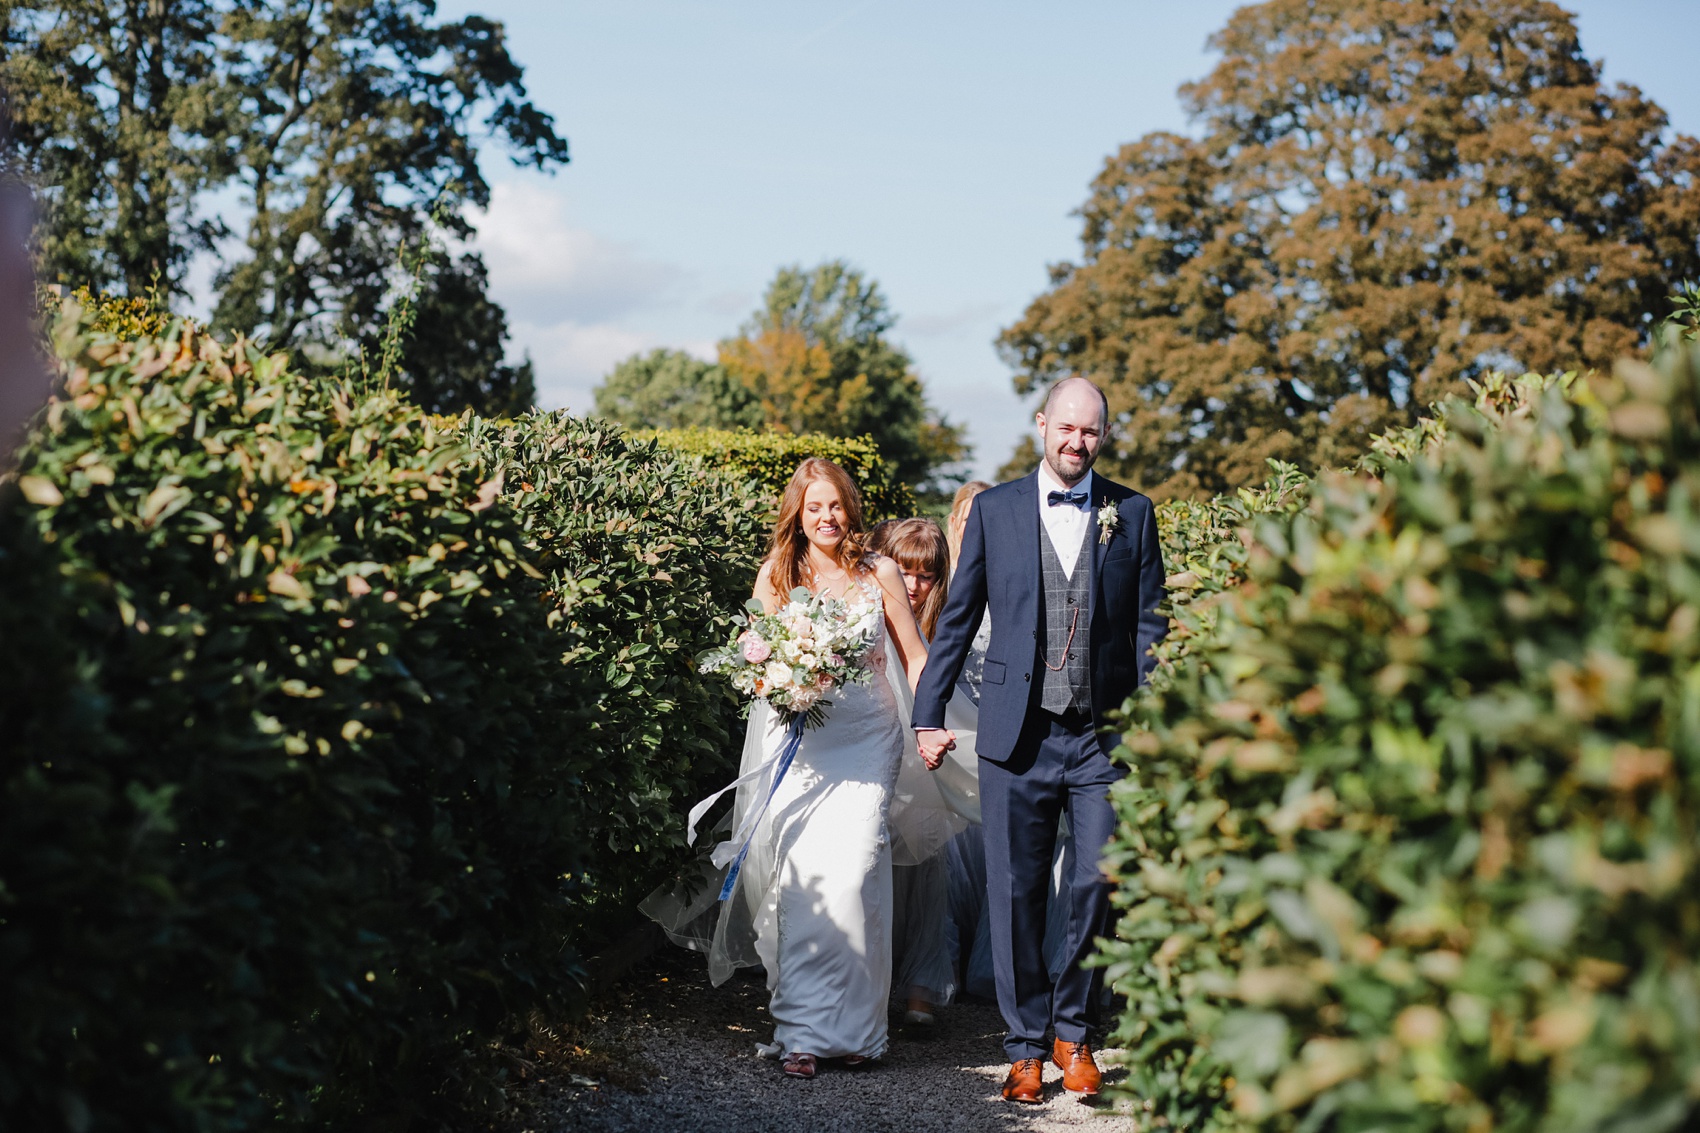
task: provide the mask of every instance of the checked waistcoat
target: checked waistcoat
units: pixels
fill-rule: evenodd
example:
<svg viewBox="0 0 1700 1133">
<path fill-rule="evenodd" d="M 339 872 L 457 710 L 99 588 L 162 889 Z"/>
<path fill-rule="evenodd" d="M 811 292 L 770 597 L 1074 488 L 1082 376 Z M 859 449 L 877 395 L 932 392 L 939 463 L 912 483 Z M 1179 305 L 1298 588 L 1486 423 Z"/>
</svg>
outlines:
<svg viewBox="0 0 1700 1133">
<path fill-rule="evenodd" d="M 1090 531 L 1083 540 L 1071 577 L 1063 572 L 1061 560 L 1047 532 L 1041 528 L 1041 561 L 1043 580 L 1042 615 L 1043 666 L 1041 670 L 1040 707 L 1054 713 L 1090 707 L 1089 649 L 1090 607 L 1093 542 Z M 1070 645 L 1071 622 L 1074 626 L 1073 639 Z"/>
</svg>

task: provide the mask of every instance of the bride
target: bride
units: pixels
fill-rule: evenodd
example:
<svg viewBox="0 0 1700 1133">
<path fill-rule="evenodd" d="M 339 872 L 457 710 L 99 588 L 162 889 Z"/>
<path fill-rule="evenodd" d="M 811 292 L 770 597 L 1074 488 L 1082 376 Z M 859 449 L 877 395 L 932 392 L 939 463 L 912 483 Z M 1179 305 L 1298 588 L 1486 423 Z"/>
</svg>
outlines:
<svg viewBox="0 0 1700 1133">
<path fill-rule="evenodd" d="M 927 655 L 896 563 L 862 551 L 863 516 L 859 492 L 841 466 L 811 457 L 800 464 L 783 494 L 769 549 L 755 582 L 754 595 L 771 613 L 798 587 L 856 602 L 880 602 L 883 625 L 866 657 L 874 679 L 832 692 L 824 724 L 804 731 L 800 748 L 756 826 L 746 859 L 728 899 L 720 907 L 709 947 L 711 979 L 718 985 L 738 966 L 762 966 L 766 972 L 776 1036 L 762 1053 L 782 1057 L 785 1074 L 812 1079 L 820 1059 L 837 1058 L 851 1064 L 882 1056 L 887 1046 L 887 1008 L 891 979 L 893 905 L 889 813 L 905 745 L 913 742 L 907 726 L 908 703 Z M 773 789 L 770 767 L 787 738 L 786 727 L 764 701 L 756 701 L 751 712 L 731 828 L 739 829 L 743 817 Z M 674 898 L 646 901 L 646 911 L 663 923 L 678 942 L 701 947 L 687 922 L 705 910 L 701 896 L 681 911 Z"/>
</svg>

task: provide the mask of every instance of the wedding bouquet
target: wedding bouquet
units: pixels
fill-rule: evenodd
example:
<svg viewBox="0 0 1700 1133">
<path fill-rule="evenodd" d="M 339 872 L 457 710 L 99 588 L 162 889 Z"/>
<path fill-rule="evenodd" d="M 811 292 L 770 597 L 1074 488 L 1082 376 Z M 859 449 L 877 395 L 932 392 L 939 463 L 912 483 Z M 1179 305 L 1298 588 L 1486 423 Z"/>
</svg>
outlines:
<svg viewBox="0 0 1700 1133">
<path fill-rule="evenodd" d="M 698 656 L 701 673 L 724 673 L 739 692 L 770 703 L 786 726 L 786 740 L 770 758 L 692 808 L 687 823 L 687 843 L 694 843 L 699 822 L 717 799 L 743 785 L 766 780 L 758 805 L 747 808 L 728 841 L 719 845 L 710 859 L 715 866 L 728 869 L 718 899 L 729 899 L 757 828 L 800 748 L 804 729 L 824 723 L 828 694 L 838 687 L 869 681 L 871 674 L 866 655 L 875 640 L 884 609 L 878 601 L 856 603 L 798 588 L 781 608 L 771 614 L 754 598 L 734 621 L 740 628 L 729 643 Z"/>
<path fill-rule="evenodd" d="M 748 696 L 767 701 L 789 726 L 801 718 L 808 727 L 822 723 L 829 693 L 837 688 L 869 680 L 865 654 L 875 638 L 882 611 L 879 602 L 852 602 L 800 588 L 793 591 L 787 604 L 771 614 L 754 598 L 747 603 L 747 612 L 732 619 L 740 628 L 730 643 L 699 655 L 700 672 L 725 674 L 734 688 Z"/>
</svg>

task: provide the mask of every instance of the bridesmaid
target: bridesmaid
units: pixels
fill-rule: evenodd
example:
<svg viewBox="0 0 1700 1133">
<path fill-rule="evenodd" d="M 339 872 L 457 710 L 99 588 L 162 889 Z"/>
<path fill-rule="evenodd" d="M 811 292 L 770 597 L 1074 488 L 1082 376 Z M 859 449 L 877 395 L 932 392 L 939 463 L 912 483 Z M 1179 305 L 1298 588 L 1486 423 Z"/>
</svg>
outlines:
<svg viewBox="0 0 1700 1133">
<path fill-rule="evenodd" d="M 955 965 L 947 923 L 949 908 L 947 855 L 936 851 L 914 864 L 894 864 L 893 985 L 906 998 L 906 1022 L 924 1026 L 934 1024 L 936 1009 L 951 1002 L 956 989 Z M 931 519 L 915 518 L 880 523 L 869 533 L 868 550 L 894 561 L 902 575 L 911 608 L 924 637 L 930 640 L 948 595 L 949 548 L 944 531 Z"/>
<path fill-rule="evenodd" d="M 982 827 L 976 822 L 953 839 L 946 854 L 950 916 L 946 931 L 960 977 L 960 991 L 980 999 L 995 1000 L 995 980 L 991 964 L 990 929 L 986 895 L 985 860 Z M 963 484 L 955 494 L 946 524 L 950 573 L 954 573 L 968 519 L 975 498 L 993 485 L 977 480 Z M 984 619 L 971 647 L 958 687 L 966 704 L 976 711 L 980 697 L 980 680 L 991 631 L 990 617 Z"/>
</svg>

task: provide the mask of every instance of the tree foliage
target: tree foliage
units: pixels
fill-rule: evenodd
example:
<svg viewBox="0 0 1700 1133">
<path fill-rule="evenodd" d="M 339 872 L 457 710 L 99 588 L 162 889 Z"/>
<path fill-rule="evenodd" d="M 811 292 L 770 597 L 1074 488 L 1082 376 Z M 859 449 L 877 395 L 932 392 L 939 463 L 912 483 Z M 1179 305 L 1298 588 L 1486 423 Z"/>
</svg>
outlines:
<svg viewBox="0 0 1700 1133">
<path fill-rule="evenodd" d="M 1272 0 L 1242 8 L 1211 41 L 1223 58 L 1207 79 L 1181 89 L 1199 136 L 1154 133 L 1124 147 L 1106 163 L 1083 207 L 1082 261 L 1052 268 L 1052 285 L 999 340 L 1023 393 L 1076 373 L 1105 384 L 1122 428 L 1105 469 L 1168 496 L 1218 491 L 1259 480 L 1267 458 L 1346 466 L 1379 431 L 1414 421 L 1416 412 L 1489 369 L 1600 366 L 1646 340 L 1650 310 L 1700 266 L 1700 145 L 1684 135 L 1666 139 L 1666 114 L 1632 86 L 1607 90 L 1579 44 L 1572 16 L 1545 0 Z"/>
<path fill-rule="evenodd" d="M 37 236 L 45 277 L 58 282 L 104 288 L 118 285 L 135 297 L 157 279 L 168 291 L 180 287 L 189 257 L 230 233 L 219 220 L 199 215 L 196 198 L 235 175 L 230 142 L 234 110 L 219 76 L 217 5 L 201 0 L 182 3 L 135 5 L 86 0 L 28 3 L 5 0 L 0 73 L 12 126 L 9 154 L 37 186 L 47 214 Z"/>
<path fill-rule="evenodd" d="M 658 431 L 648 435 L 662 450 L 697 457 L 724 476 L 745 479 L 754 498 L 762 502 L 764 520 L 771 521 L 780 497 L 803 458 L 814 457 L 830 460 L 840 465 L 857 485 L 863 501 L 865 518 L 871 522 L 915 515 L 919 505 L 909 485 L 897 477 L 893 467 L 867 438 L 844 438 L 813 434 L 796 435 L 773 430 L 725 430 L 688 428 Z"/>
<path fill-rule="evenodd" d="M 466 408 L 488 417 L 514 416 L 532 408 L 536 399 L 533 365 L 529 358 L 515 365 L 505 362 L 508 329 L 506 311 L 487 296 L 487 270 L 477 253 L 467 253 L 432 265 L 417 303 L 417 315 L 402 346 L 398 366 L 399 383 L 415 403 L 431 412 L 450 413 Z"/>
<path fill-rule="evenodd" d="M 220 322 L 267 331 L 272 341 L 293 341 L 297 335 L 354 338 L 375 322 L 402 241 L 420 235 L 433 212 L 458 237 L 471 234 L 462 210 L 489 204 L 489 189 L 478 167 L 473 129 L 480 104 L 492 106 L 483 124 L 507 142 L 517 163 L 543 168 L 565 161 L 568 153 L 550 118 L 526 100 L 521 69 L 508 53 L 502 26 L 478 16 L 440 25 L 430 21 L 435 7 L 424 0 L 339 0 L 326 6 L 305 0 L 275 0 L 270 6 L 234 8 L 226 23 L 234 48 L 226 78 L 250 105 L 237 153 L 255 211 L 246 236 L 249 258 L 230 266 L 221 277 Z"/>
<path fill-rule="evenodd" d="M 619 363 L 595 390 L 596 415 L 636 428 L 653 429 L 707 428 L 712 429 L 760 428 L 767 421 L 755 394 L 721 365 L 705 362 L 679 350 L 657 349 L 646 355 L 636 354 Z"/>
<path fill-rule="evenodd" d="M 829 261 L 807 271 L 797 266 L 782 268 L 770 284 L 760 307 L 736 336 L 720 343 L 720 363 L 757 396 L 769 425 L 791 432 L 871 437 L 905 482 L 922 483 L 935 478 L 944 466 L 966 456 L 961 427 L 949 424 L 926 402 L 924 390 L 907 353 L 885 337 L 896 321 L 877 283 L 842 261 Z"/>
<path fill-rule="evenodd" d="M 842 261 L 828 261 L 808 271 L 796 266 L 782 268 L 769 286 L 761 305 L 736 336 L 721 341 L 717 366 L 696 360 L 679 351 L 659 350 L 622 361 L 596 391 L 597 413 L 637 428 L 718 430 L 767 427 L 791 434 L 871 438 L 902 483 L 935 489 L 949 478 L 949 466 L 969 455 L 960 427 L 946 422 L 928 402 L 909 355 L 886 337 L 896 320 L 876 282 Z"/>
<path fill-rule="evenodd" d="M 183 291 L 189 262 L 197 252 L 221 251 L 239 236 L 243 252 L 218 267 L 214 327 L 262 337 L 322 366 L 340 364 L 379 335 L 403 247 L 424 237 L 433 217 L 452 235 L 468 236 L 467 208 L 487 206 L 490 191 L 478 165 L 480 130 L 504 141 L 517 163 L 545 169 L 567 161 L 567 148 L 549 116 L 531 104 L 500 24 L 478 16 L 440 23 L 429 0 L 281 0 L 130 4 L 107 0 L 7 0 L 0 77 L 17 120 L 12 156 L 42 191 L 46 206 L 37 239 L 46 279 L 138 294 L 155 281 L 168 298 Z M 482 269 L 462 260 L 439 262 L 426 274 L 422 304 L 463 329 L 439 337 L 436 369 L 414 371 L 440 395 L 451 376 L 500 367 L 501 322 L 490 320 Z M 241 194 L 242 231 L 203 211 L 210 193 Z M 479 405 L 491 391 L 469 386 L 459 403 Z M 466 333 L 474 320 L 492 323 L 483 334 Z"/>
</svg>

